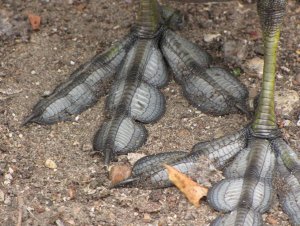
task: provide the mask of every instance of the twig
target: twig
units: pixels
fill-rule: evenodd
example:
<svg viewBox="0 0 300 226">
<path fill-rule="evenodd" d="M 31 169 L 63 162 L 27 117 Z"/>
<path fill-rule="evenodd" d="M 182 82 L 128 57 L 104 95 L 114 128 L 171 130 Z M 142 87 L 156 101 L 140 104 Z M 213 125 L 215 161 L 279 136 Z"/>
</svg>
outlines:
<svg viewBox="0 0 300 226">
<path fill-rule="evenodd" d="M 22 226 L 22 220 L 23 212 L 23 208 L 24 202 L 22 197 L 18 196 L 18 210 L 19 208 L 18 213 L 18 220 L 16 226 Z"/>
<path fill-rule="evenodd" d="M 26 209 L 29 213 L 37 222 L 41 224 L 41 222 L 31 211 L 29 207 L 26 207 Z"/>
</svg>

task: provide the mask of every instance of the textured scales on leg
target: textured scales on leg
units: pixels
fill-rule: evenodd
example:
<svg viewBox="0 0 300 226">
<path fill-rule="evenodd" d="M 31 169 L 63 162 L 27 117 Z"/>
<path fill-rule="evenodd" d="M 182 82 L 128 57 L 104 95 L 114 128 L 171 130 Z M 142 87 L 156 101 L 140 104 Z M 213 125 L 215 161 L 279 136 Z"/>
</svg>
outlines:
<svg viewBox="0 0 300 226">
<path fill-rule="evenodd" d="M 147 136 L 147 132 L 140 133 L 138 137 L 132 137 L 130 133 L 127 133 L 125 128 L 123 128 L 123 120 L 130 120 L 136 126 L 144 127 L 137 122 L 149 123 L 158 120 L 164 112 L 165 108 L 165 100 L 161 92 L 156 87 L 147 83 L 143 79 L 144 75 L 152 72 L 156 73 L 156 70 L 152 70 L 145 74 L 145 70 L 149 69 L 148 65 L 150 61 L 148 60 L 153 56 L 152 52 L 157 51 L 157 39 L 139 39 L 133 49 L 132 57 L 127 59 L 124 65 L 122 66 L 128 68 L 120 71 L 123 75 L 117 77 L 123 77 L 123 79 L 114 86 L 109 95 L 106 106 L 107 106 L 111 117 L 106 124 L 107 125 L 105 129 L 97 133 L 94 140 L 94 150 L 104 151 L 105 163 L 108 164 L 112 156 L 118 152 L 126 153 L 137 149 L 143 144 Z M 122 150 L 118 150 L 118 140 L 116 139 L 119 135 L 121 132 L 123 139 L 130 140 L 137 145 L 125 146 Z M 104 142 L 99 143 L 101 140 Z M 137 142 L 142 140 L 143 142 Z"/>
<path fill-rule="evenodd" d="M 164 163 L 172 166 L 183 173 L 198 181 L 202 180 L 198 177 L 200 172 L 198 170 L 203 162 L 201 162 L 201 157 L 205 156 L 214 163 L 215 166 L 222 169 L 232 157 L 243 148 L 247 145 L 247 139 L 248 129 L 243 129 L 235 134 L 217 139 L 210 143 L 206 142 L 200 143 L 194 146 L 193 151 L 189 153 L 183 152 L 169 152 L 147 156 L 142 158 L 135 163 L 132 170 L 132 177 L 115 186 L 136 186 L 144 188 L 158 188 L 171 186 L 166 169 L 163 166 Z"/>
<path fill-rule="evenodd" d="M 223 69 L 215 67 L 209 68 L 211 61 L 211 56 L 194 44 L 168 30 L 169 31 L 164 32 L 161 44 L 162 51 L 175 76 L 176 81 L 181 85 L 185 96 L 190 102 L 190 103 L 204 112 L 215 115 L 222 115 L 235 112 L 241 109 L 244 113 L 248 113 L 248 111 L 245 102 L 248 96 L 248 92 L 244 85 L 243 85 L 227 71 Z"/>
<path fill-rule="evenodd" d="M 34 108 L 31 115 L 25 120 L 24 124 L 31 122 L 50 124 L 60 121 L 69 119 L 71 115 L 78 114 L 95 104 L 99 97 L 109 93 L 106 102 L 106 120 L 95 135 L 93 144 L 94 150 L 103 152 L 105 164 L 109 164 L 113 156 L 117 154 L 123 154 L 136 150 L 146 142 L 147 132 L 143 124 L 156 122 L 165 113 L 165 98 L 159 89 L 167 84 L 168 79 L 166 59 L 174 72 L 181 72 L 175 75 L 176 79 L 182 86 L 186 97 L 198 108 L 208 113 L 219 115 L 235 112 L 239 109 L 248 113 L 244 104 L 248 94 L 244 86 L 229 73 L 223 69 L 210 67 L 211 57 L 194 44 L 177 35 L 173 31 L 183 26 L 183 18 L 178 11 L 171 8 L 159 5 L 156 0 L 140 0 L 140 6 L 137 19 L 134 28 L 128 36 L 105 53 L 97 55 L 90 61 L 82 66 L 71 75 L 69 80 L 57 87 L 50 96 L 40 101 Z"/>
<path fill-rule="evenodd" d="M 114 79 L 114 75 L 117 71 L 130 48 L 135 41 L 136 38 L 131 34 L 126 37 L 123 41 L 115 44 L 108 50 L 102 54 L 98 54 L 92 58 L 92 60 L 84 64 L 72 73 L 69 80 L 61 84 L 48 96 L 37 103 L 34 107 L 30 116 L 29 116 L 24 120 L 23 124 L 25 124 L 33 122 L 41 124 L 51 124 L 70 119 L 70 115 L 79 114 L 96 103 L 100 97 L 106 95 Z"/>
<path fill-rule="evenodd" d="M 186 157 L 187 152 L 179 151 L 174 151 L 172 152 L 166 152 L 153 155 L 146 156 L 137 161 L 133 166 L 131 176 L 127 179 L 113 186 L 116 187 L 126 187 L 135 186 L 148 189 L 168 187 L 171 186 L 171 182 L 168 180 L 168 176 L 165 168 L 163 164 L 173 165 L 173 163 Z"/>
<path fill-rule="evenodd" d="M 250 141 L 248 146 L 250 151 L 248 153 L 246 166 L 242 160 L 239 165 L 235 168 L 240 171 L 232 174 L 228 173 L 225 179 L 218 183 L 209 191 L 208 200 L 211 206 L 218 211 L 229 212 L 232 214 L 231 210 L 239 212 L 240 209 L 244 209 L 243 214 L 248 215 L 247 209 L 257 213 L 251 216 L 258 216 L 258 213 L 263 213 L 269 209 L 271 203 L 272 193 L 272 182 L 275 165 L 275 154 L 268 140 L 260 139 L 255 139 Z M 253 222 L 260 221 L 257 219 L 253 219 Z M 236 217 L 240 216 L 238 213 Z M 224 218 L 227 218 L 226 214 Z"/>
<path fill-rule="evenodd" d="M 297 155 L 288 145 L 283 139 L 279 138 L 272 142 L 273 146 L 275 150 L 279 155 L 277 162 L 279 174 L 280 177 L 283 181 L 284 186 L 279 188 L 280 190 L 279 194 L 281 203 L 284 211 L 288 214 L 292 221 L 294 225 L 300 225 L 300 165 L 300 161 L 297 156 Z"/>
<path fill-rule="evenodd" d="M 262 225 L 261 215 L 270 208 L 273 189 L 273 181 L 276 163 L 276 158 L 280 160 L 280 154 L 274 144 L 274 140 L 279 135 L 274 110 L 275 65 L 276 61 L 276 51 L 278 43 L 280 31 L 280 27 L 285 9 L 285 5 L 284 1 L 259 0 L 258 3 L 258 9 L 264 34 L 264 45 L 265 49 L 264 68 L 262 93 L 260 97 L 254 120 L 251 126 L 247 148 L 242 151 L 225 171 L 226 178 L 214 186 L 210 191 L 207 198 L 214 209 L 228 213 L 218 219 L 212 225 Z"/>
<path fill-rule="evenodd" d="M 217 168 L 221 169 L 224 168 L 229 161 L 238 153 L 243 149 L 245 148 L 248 142 L 248 137 L 249 131 L 248 127 L 236 132 L 236 133 L 207 142 L 200 142 L 195 145 L 192 149 L 192 151 L 191 155 L 204 155 L 208 157 L 214 164 Z"/>
</svg>

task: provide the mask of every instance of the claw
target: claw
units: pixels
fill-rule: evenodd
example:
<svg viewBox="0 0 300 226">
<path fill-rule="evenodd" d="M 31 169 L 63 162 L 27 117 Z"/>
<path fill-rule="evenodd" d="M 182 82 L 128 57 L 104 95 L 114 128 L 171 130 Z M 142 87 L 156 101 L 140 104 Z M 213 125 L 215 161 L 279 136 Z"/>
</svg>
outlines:
<svg viewBox="0 0 300 226">
<path fill-rule="evenodd" d="M 132 177 L 128 178 L 127 179 L 120 182 L 109 187 L 112 189 L 113 188 L 119 188 L 124 187 L 131 186 L 136 183 L 141 179 L 139 178 L 130 178 Z"/>
<path fill-rule="evenodd" d="M 25 118 L 21 124 L 21 126 L 24 126 L 30 123 L 31 121 L 32 123 L 32 121 L 36 116 L 36 114 L 34 113 L 30 114 L 29 116 L 25 117 Z"/>
</svg>

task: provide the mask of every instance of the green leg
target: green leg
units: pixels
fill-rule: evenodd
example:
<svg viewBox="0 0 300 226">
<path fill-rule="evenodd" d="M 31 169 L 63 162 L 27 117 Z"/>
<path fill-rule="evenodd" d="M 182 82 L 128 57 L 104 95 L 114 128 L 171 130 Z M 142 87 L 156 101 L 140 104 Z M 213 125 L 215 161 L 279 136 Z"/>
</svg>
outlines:
<svg viewBox="0 0 300 226">
<path fill-rule="evenodd" d="M 280 34 L 280 30 L 283 19 L 285 12 L 285 6 L 286 4 L 284 0 L 259 0 L 257 5 L 258 7 L 258 12 L 263 32 L 264 44 L 264 66 L 262 88 L 261 94 L 259 100 L 258 108 L 256 109 L 254 121 L 252 125 L 252 128 L 255 136 L 269 138 L 278 135 L 278 130 L 276 122 L 274 103 L 275 78 L 276 60 L 276 56 Z"/>
</svg>

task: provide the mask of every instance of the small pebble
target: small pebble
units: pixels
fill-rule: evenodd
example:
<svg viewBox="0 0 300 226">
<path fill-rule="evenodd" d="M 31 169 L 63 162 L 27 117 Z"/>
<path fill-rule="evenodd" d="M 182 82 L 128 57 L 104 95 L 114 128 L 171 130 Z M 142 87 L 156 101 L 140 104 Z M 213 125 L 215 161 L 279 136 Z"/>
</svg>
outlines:
<svg viewBox="0 0 300 226">
<path fill-rule="evenodd" d="M 211 42 L 215 39 L 221 36 L 221 34 L 217 33 L 219 34 L 205 34 L 203 38 L 205 42 L 209 43 L 210 42 Z"/>
<path fill-rule="evenodd" d="M 256 57 L 252 59 L 251 59 L 246 62 L 246 69 L 248 69 L 251 73 L 255 73 L 258 78 L 262 78 L 263 72 L 263 67 L 264 63 L 263 59 L 259 58 L 260 57 Z"/>
<path fill-rule="evenodd" d="M 5 198 L 5 195 L 3 191 L 1 189 L 0 191 L 0 201 L 1 203 L 4 202 Z"/>
<path fill-rule="evenodd" d="M 105 198 L 109 196 L 110 196 L 111 193 L 109 189 L 104 188 L 103 190 L 102 188 L 101 192 L 100 190 L 98 194 L 100 198 Z"/>
<path fill-rule="evenodd" d="M 286 127 L 290 126 L 291 125 L 291 121 L 289 120 L 284 120 L 283 122 L 283 126 Z"/>
<path fill-rule="evenodd" d="M 5 206 L 6 205 L 10 205 L 11 204 L 11 200 L 10 196 L 7 196 L 4 201 Z"/>
<path fill-rule="evenodd" d="M 150 214 L 146 213 L 144 215 L 144 221 L 148 223 L 151 221 L 151 218 Z"/>
<path fill-rule="evenodd" d="M 276 73 L 276 78 L 279 80 L 283 79 L 284 77 L 282 74 L 278 73 Z"/>
<path fill-rule="evenodd" d="M 300 116 L 299 114 L 299 119 L 296 124 L 299 128 L 300 126 Z"/>
<path fill-rule="evenodd" d="M 51 93 L 51 91 L 47 91 L 47 90 L 43 92 L 42 96 L 45 97 L 49 96 Z"/>
<path fill-rule="evenodd" d="M 131 168 L 129 166 L 125 165 L 115 165 L 117 166 L 112 166 L 110 170 L 109 171 L 109 179 L 110 179 L 112 184 L 116 184 L 120 182 L 121 181 L 125 180 L 127 178 L 131 175 Z"/>
<path fill-rule="evenodd" d="M 88 143 L 89 144 L 83 144 L 82 149 L 82 151 L 86 152 L 89 151 L 93 150 L 93 149 L 92 145 Z"/>
<path fill-rule="evenodd" d="M 71 66 L 72 65 L 75 65 L 75 62 L 74 61 L 70 61 Z"/>
<path fill-rule="evenodd" d="M 55 221 L 56 225 L 59 226 L 64 226 L 64 223 L 59 219 Z"/>
<path fill-rule="evenodd" d="M 45 163 L 45 166 L 48 168 L 52 169 L 56 169 L 57 167 L 56 163 L 52 160 L 51 159 L 47 159 Z"/>
<path fill-rule="evenodd" d="M 74 146 L 78 146 L 80 143 L 78 141 L 74 141 L 72 145 Z"/>
<path fill-rule="evenodd" d="M 300 83 L 300 73 L 296 75 L 293 82 L 294 85 L 298 85 L 299 87 Z"/>
<path fill-rule="evenodd" d="M 284 71 L 286 72 L 290 72 L 290 69 L 284 66 L 279 67 Z"/>
</svg>

